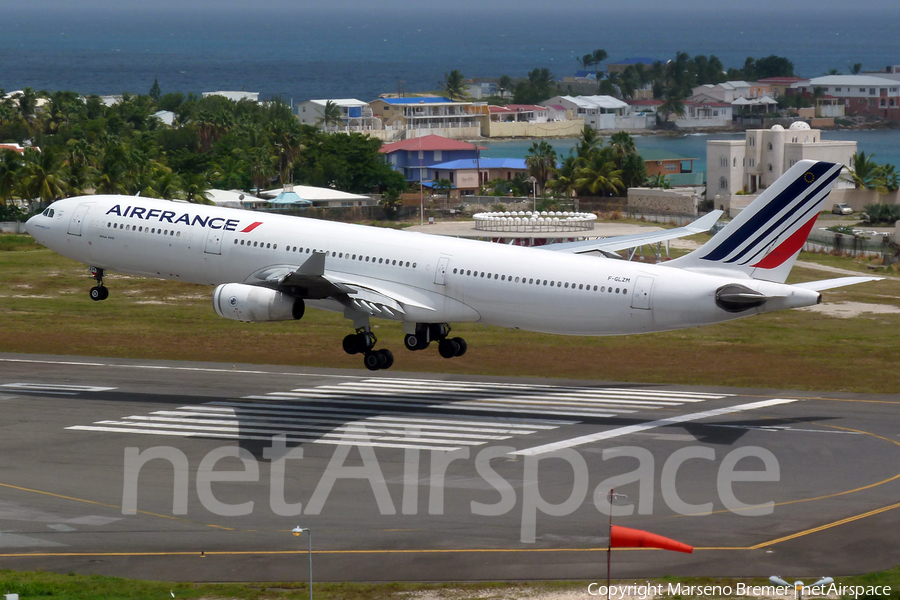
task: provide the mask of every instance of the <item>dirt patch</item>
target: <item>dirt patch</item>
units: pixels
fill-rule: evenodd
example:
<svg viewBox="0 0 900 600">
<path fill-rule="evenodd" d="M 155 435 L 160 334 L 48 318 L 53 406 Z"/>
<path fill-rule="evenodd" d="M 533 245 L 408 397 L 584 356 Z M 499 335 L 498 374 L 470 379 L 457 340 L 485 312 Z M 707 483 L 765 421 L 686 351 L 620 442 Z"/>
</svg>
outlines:
<svg viewBox="0 0 900 600">
<path fill-rule="evenodd" d="M 815 306 L 801 308 L 797 310 L 814 312 L 838 318 L 852 318 L 860 316 L 867 313 L 874 314 L 896 314 L 900 313 L 900 307 L 887 304 L 877 304 L 854 302 L 839 302 L 835 303 L 820 304 Z"/>
</svg>

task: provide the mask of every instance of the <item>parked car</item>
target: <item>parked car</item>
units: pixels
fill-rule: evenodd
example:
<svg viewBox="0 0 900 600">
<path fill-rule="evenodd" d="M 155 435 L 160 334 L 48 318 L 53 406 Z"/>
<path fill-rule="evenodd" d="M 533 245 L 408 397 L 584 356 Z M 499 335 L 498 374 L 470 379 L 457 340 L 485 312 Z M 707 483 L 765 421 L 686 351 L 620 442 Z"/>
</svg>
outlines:
<svg viewBox="0 0 900 600">
<path fill-rule="evenodd" d="M 837 203 L 834 204 L 831 212 L 834 214 L 843 215 L 848 215 L 853 214 L 853 209 L 848 205 L 844 203 Z"/>
</svg>

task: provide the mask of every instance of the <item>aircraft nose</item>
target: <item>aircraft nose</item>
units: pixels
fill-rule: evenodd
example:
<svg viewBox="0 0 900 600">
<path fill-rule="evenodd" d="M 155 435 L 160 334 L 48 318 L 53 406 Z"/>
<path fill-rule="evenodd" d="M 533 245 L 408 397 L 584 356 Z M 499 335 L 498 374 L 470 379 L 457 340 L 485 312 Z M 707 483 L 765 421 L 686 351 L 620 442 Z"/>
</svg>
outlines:
<svg viewBox="0 0 900 600">
<path fill-rule="evenodd" d="M 37 219 L 42 216 L 39 214 L 33 216 L 26 221 L 25 226 L 26 232 L 29 233 L 34 238 L 34 224 Z"/>
</svg>

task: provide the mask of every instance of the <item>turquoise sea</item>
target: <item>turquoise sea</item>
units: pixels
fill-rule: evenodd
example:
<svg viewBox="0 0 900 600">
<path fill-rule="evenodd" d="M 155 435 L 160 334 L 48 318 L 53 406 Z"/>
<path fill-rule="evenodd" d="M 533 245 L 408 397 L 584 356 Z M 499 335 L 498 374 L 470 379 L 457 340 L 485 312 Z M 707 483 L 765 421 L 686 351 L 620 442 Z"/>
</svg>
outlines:
<svg viewBox="0 0 900 600">
<path fill-rule="evenodd" d="M 635 143 L 638 149 L 654 149 L 663 150 L 688 158 L 694 158 L 694 171 L 706 171 L 706 144 L 707 140 L 744 139 L 744 134 L 718 134 L 699 134 L 680 136 L 663 136 L 657 135 L 635 136 Z M 864 151 L 868 155 L 875 154 L 874 161 L 880 164 L 887 163 L 900 167 L 900 128 L 891 130 L 855 130 L 823 131 L 822 140 L 850 140 L 857 141 L 858 151 Z M 482 156 L 524 158 L 532 144 L 533 140 L 506 140 L 498 141 L 478 142 L 488 150 L 482 151 Z M 548 140 L 560 157 L 566 157 L 577 141 L 572 138 Z"/>
</svg>

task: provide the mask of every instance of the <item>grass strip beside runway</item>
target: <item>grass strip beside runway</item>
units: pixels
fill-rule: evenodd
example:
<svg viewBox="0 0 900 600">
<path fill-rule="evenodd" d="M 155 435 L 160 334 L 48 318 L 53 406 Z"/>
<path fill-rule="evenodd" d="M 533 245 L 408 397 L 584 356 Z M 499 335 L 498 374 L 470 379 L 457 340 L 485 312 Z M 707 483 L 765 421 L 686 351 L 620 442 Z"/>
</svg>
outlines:
<svg viewBox="0 0 900 600">
<path fill-rule="evenodd" d="M 881 393 L 895 393 L 900 387 L 900 348 L 894 332 L 900 329 L 900 314 L 865 313 L 841 319 L 800 309 L 753 317 L 719 325 L 657 334 L 602 338 L 547 335 L 471 324 L 454 326 L 454 333 L 468 340 L 468 354 L 446 361 L 435 351 L 412 352 L 404 351 L 400 324 L 377 319 L 373 323 L 380 347 L 394 350 L 397 371 L 439 372 L 502 376 L 529 376 L 676 384 Z M 87 291 L 93 284 L 84 266 L 22 241 L 26 236 L 0 236 L 0 262 L 0 351 L 25 353 L 334 367 L 361 368 L 360 360 L 341 351 L 341 340 L 352 328 L 342 315 L 309 309 L 301 322 L 243 323 L 218 318 L 211 307 L 212 287 L 108 274 L 109 300 L 90 302 Z M 900 277 L 825 292 L 825 302 L 855 302 L 871 305 L 900 305 Z M 829 274 L 795 267 L 791 281 L 829 278 Z M 842 259 L 848 268 L 860 268 L 848 259 Z M 802 260 L 819 260 L 818 255 L 803 255 Z M 830 264 L 836 259 L 822 256 L 821 260 Z"/>
</svg>

